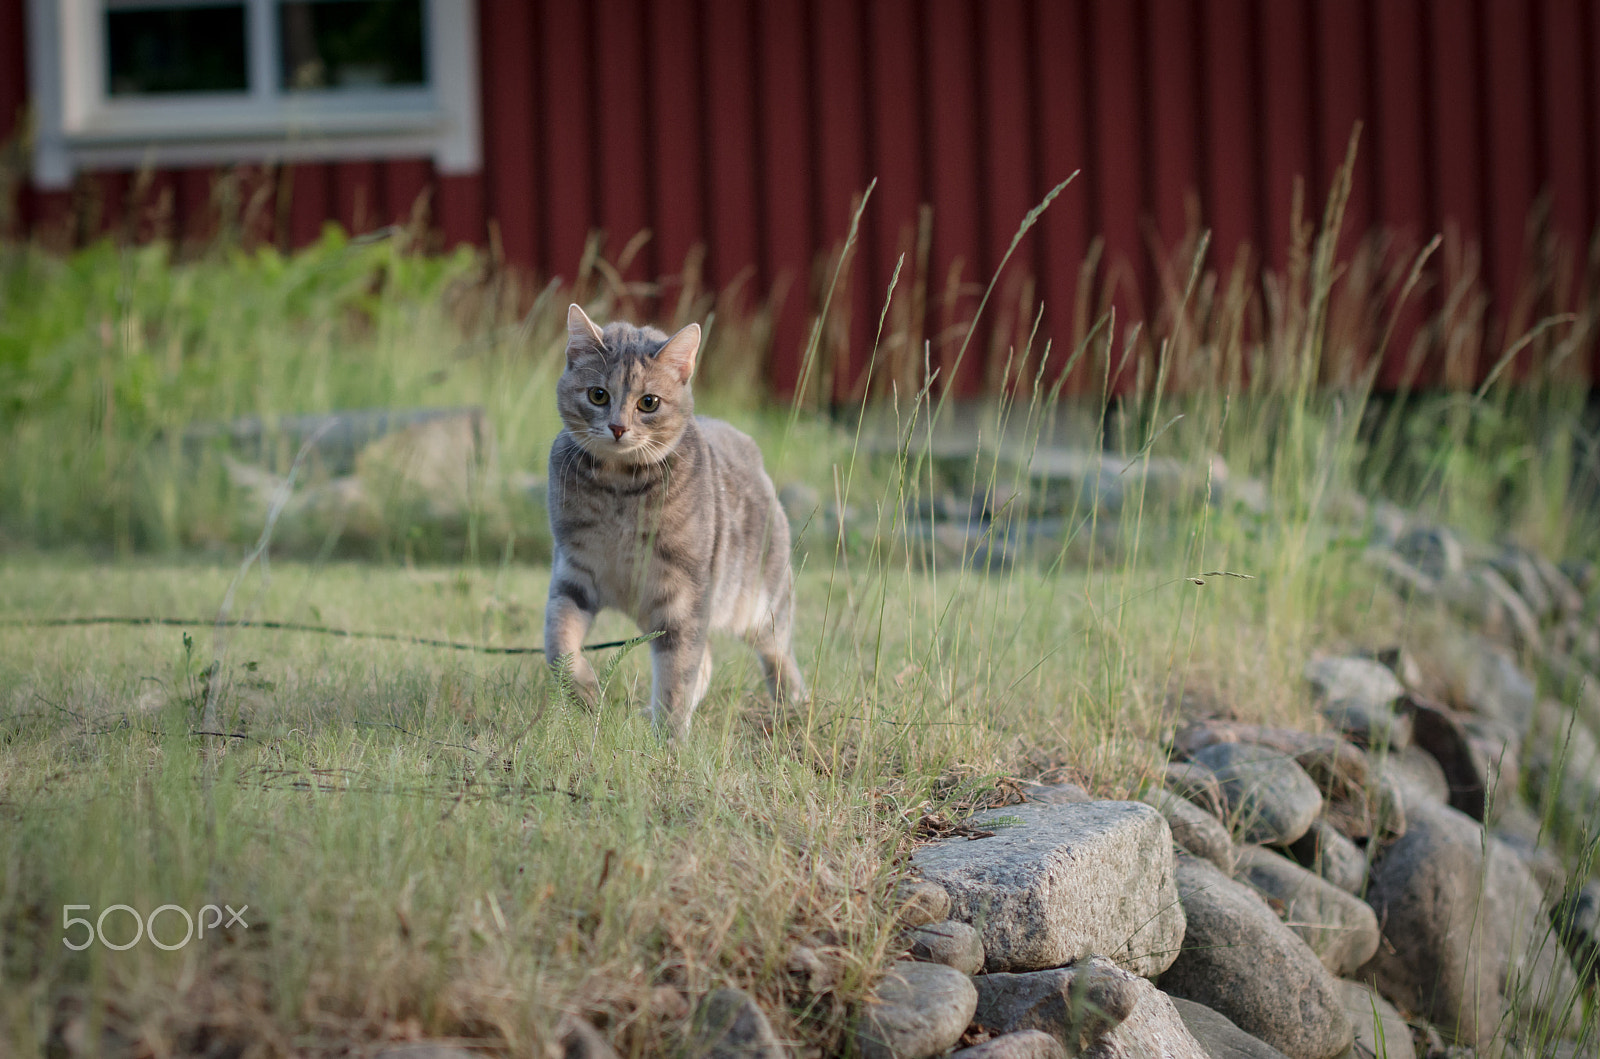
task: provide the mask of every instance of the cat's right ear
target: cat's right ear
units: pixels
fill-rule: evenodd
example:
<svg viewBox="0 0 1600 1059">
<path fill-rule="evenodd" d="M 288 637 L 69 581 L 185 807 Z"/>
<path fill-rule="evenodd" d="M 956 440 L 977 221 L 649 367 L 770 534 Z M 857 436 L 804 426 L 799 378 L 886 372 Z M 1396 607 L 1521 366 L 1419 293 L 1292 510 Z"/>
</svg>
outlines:
<svg viewBox="0 0 1600 1059">
<path fill-rule="evenodd" d="M 573 353 L 581 349 L 590 349 L 598 352 L 604 350 L 604 341 L 601 329 L 592 321 L 578 304 L 572 303 L 569 307 L 567 317 L 569 340 L 567 351 L 569 360 Z"/>
</svg>

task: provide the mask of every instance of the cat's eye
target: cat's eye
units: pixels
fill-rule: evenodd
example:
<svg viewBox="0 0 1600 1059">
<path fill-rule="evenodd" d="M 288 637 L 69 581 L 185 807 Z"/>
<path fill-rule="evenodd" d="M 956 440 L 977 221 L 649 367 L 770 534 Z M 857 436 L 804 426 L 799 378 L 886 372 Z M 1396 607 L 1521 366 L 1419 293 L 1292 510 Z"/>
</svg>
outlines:
<svg viewBox="0 0 1600 1059">
<path fill-rule="evenodd" d="M 651 394 L 646 394 L 641 397 L 637 403 L 637 407 L 641 412 L 650 413 L 656 411 L 660 405 L 660 399 L 657 395 Z"/>
<path fill-rule="evenodd" d="M 607 390 L 601 387 L 592 387 L 587 390 L 587 395 L 592 404 L 599 406 L 604 406 L 609 403 L 610 396 Z"/>
</svg>

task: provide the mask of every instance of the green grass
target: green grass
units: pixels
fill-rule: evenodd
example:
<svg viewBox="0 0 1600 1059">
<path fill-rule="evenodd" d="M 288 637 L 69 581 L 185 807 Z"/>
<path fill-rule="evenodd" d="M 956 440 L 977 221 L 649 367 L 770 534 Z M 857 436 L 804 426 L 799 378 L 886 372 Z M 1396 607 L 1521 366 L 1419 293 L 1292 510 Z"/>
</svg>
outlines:
<svg viewBox="0 0 1600 1059">
<path fill-rule="evenodd" d="M 876 402 L 864 437 L 852 406 L 821 414 L 814 388 L 788 409 L 758 399 L 767 321 L 717 293 L 688 289 L 667 322 L 714 315 L 697 399 L 755 435 L 776 481 L 806 481 L 855 514 L 838 535 L 820 515 L 807 529 L 798 581 L 797 651 L 814 696 L 786 714 L 760 699 L 756 661 L 742 645 L 717 643 L 714 682 L 687 741 L 662 744 L 640 714 L 649 692 L 644 649 L 615 660 L 604 708 L 591 716 L 564 703 L 540 660 L 241 628 L 217 638 L 211 625 L 263 523 L 227 477 L 222 451 L 183 452 L 186 425 L 359 407 L 482 406 L 494 428 L 495 459 L 457 534 L 419 535 L 398 502 L 359 565 L 342 561 L 336 533 L 271 552 L 238 583 L 232 615 L 506 645 L 537 644 L 546 585 L 547 531 L 512 471 L 543 472 L 566 294 L 532 291 L 472 254 L 424 259 L 398 237 L 361 243 L 333 232 L 295 256 L 224 246 L 183 262 L 162 247 L 95 246 L 62 260 L 15 244 L 0 247 L 0 608 L 9 618 L 121 613 L 194 617 L 193 628 L 0 628 L 0 1050 L 27 1057 L 103 1032 L 177 1054 L 238 1045 L 253 1055 L 332 1052 L 346 1042 L 447 1035 L 515 1054 L 536 1054 L 564 1011 L 593 1017 L 627 1055 L 678 1051 L 687 1030 L 686 1004 L 723 982 L 752 990 L 790 1038 L 830 1052 L 896 941 L 887 893 L 919 832 L 1004 797 L 1012 777 L 1074 778 L 1111 797 L 1137 789 L 1165 756 L 1163 743 L 1182 712 L 1217 708 L 1244 719 L 1315 727 L 1299 672 L 1311 649 L 1428 643 L 1444 626 L 1438 614 L 1411 612 L 1360 563 L 1366 530 L 1352 488 L 1381 486 L 1489 535 L 1512 533 L 1559 553 L 1594 547 L 1592 513 L 1565 502 L 1564 479 L 1587 451 L 1569 439 L 1581 407 L 1555 368 L 1516 390 L 1501 382 L 1477 398 L 1412 398 L 1413 416 L 1363 431 L 1367 375 L 1339 358 L 1357 337 L 1327 311 L 1344 289 L 1330 234 L 1308 242 L 1278 301 L 1240 298 L 1199 263 L 1129 353 L 1131 390 L 1108 397 L 1126 329 L 1095 316 L 1074 343 L 1042 335 L 1010 352 L 975 453 L 947 460 L 924 425 L 941 400 L 898 387 Z M 1017 491 L 995 532 L 1030 522 L 1047 498 L 1018 468 L 1059 419 L 1104 417 L 1131 455 L 1118 519 L 1079 495 L 1056 531 L 1008 568 L 979 572 L 907 534 L 904 511 L 961 483 Z M 249 905 L 249 928 L 174 950 L 63 946 L 63 906 Z M 1263 483 L 1272 513 L 1205 500 L 1211 455 Z M 579 283 L 599 319 L 644 308 L 594 261 Z M 784 970 L 796 944 L 821 952 L 836 985 L 813 994 Z M 1187 487 L 1157 489 L 1150 462 L 1171 459 L 1194 470 Z M 1067 367 L 1088 388 L 1074 404 L 1053 388 Z M 623 639 L 635 631 L 611 614 L 590 639 Z M 830 350 L 820 343 L 806 378 L 827 379 Z M 199 734 L 208 700 L 227 738 Z"/>
</svg>

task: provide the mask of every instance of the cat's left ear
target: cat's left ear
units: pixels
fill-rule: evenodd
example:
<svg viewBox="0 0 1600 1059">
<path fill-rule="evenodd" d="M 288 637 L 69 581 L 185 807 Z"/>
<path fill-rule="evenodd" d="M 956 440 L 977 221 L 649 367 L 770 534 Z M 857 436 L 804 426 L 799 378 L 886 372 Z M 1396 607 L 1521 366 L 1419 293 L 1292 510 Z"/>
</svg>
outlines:
<svg viewBox="0 0 1600 1059">
<path fill-rule="evenodd" d="M 674 369 L 681 382 L 686 384 L 693 372 L 701 341 L 701 329 L 699 323 L 691 323 L 672 336 L 661 348 L 656 355 L 657 361 Z"/>
</svg>

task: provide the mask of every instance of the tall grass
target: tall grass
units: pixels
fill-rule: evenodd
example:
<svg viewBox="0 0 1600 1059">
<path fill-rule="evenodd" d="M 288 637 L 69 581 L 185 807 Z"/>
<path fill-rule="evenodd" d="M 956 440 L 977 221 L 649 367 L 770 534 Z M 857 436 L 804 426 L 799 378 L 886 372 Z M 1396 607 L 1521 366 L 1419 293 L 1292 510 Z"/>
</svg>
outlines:
<svg viewBox="0 0 1600 1059">
<path fill-rule="evenodd" d="M 885 298 L 870 369 L 879 401 L 835 417 L 759 404 L 750 386 L 769 325 L 708 292 L 682 297 L 663 317 L 715 314 L 696 398 L 757 436 L 776 480 L 811 482 L 824 501 L 800 518 L 798 652 L 815 694 L 793 713 L 760 702 L 753 659 L 728 643 L 690 739 L 663 745 L 639 713 L 650 679 L 641 651 L 614 658 L 604 707 L 592 716 L 566 707 L 543 665 L 276 632 L 0 628 L 0 1014 L 16 1055 L 40 1054 L 84 1038 L 170 1050 L 334 1051 L 348 1041 L 451 1035 L 519 1055 L 539 1052 L 566 1011 L 595 1019 L 628 1055 L 681 1049 L 689 1000 L 724 982 L 751 989 L 805 1047 L 833 1051 L 880 964 L 898 951 L 888 893 L 910 844 L 980 806 L 1006 803 L 1022 778 L 1076 779 L 1109 796 L 1134 791 L 1165 758 L 1164 740 L 1180 717 L 1209 709 L 1261 721 L 1314 724 L 1297 674 L 1311 647 L 1412 642 L 1406 607 L 1360 568 L 1366 527 L 1356 485 L 1389 482 L 1409 501 L 1436 496 L 1446 514 L 1481 500 L 1490 458 L 1510 432 L 1567 460 L 1490 506 L 1489 529 L 1574 545 L 1579 516 L 1555 497 L 1581 451 L 1556 444 L 1548 411 L 1577 415 L 1551 376 L 1543 404 L 1502 382 L 1471 398 L 1408 398 L 1449 426 L 1434 456 L 1396 418 L 1373 427 L 1368 402 L 1380 336 L 1416 265 L 1404 259 L 1367 312 L 1353 312 L 1341 246 L 1342 181 L 1317 228 L 1302 224 L 1292 270 L 1259 292 L 1210 266 L 1203 236 L 1182 247 L 1158 318 L 1134 323 L 1090 310 L 1069 339 L 1022 329 L 991 374 L 992 398 L 966 419 L 904 355 L 927 284 L 912 261 Z M 227 246 L 182 262 L 166 247 L 95 246 L 63 259 L 7 245 L 0 263 L 1 530 L 17 547 L 0 565 L 0 608 L 15 616 L 124 611 L 206 617 L 231 590 L 249 615 L 502 643 L 530 641 L 545 593 L 536 511 L 514 507 L 515 469 L 539 469 L 557 423 L 549 393 L 561 363 L 563 293 L 525 288 L 481 257 L 413 255 L 403 233 L 354 241 L 333 230 L 293 256 Z M 504 537 L 468 549 L 390 550 L 408 563 L 262 562 L 234 587 L 230 557 L 262 528 L 241 516 L 221 451 L 186 452 L 182 432 L 195 421 L 403 405 L 481 405 L 494 427 L 499 478 L 480 503 L 506 505 Z M 62 945 L 62 906 L 250 904 L 250 930 L 169 953 L 148 945 L 74 953 Z M 1052 483 L 1035 472 L 1072 419 L 1122 451 L 1101 469 Z M 603 317 L 644 303 L 593 255 L 585 289 Z M 977 495 L 992 516 L 931 527 L 928 508 Z M 63 543 L 142 558 L 110 565 L 45 549 Z M 818 326 L 807 378 L 828 379 L 828 327 Z M 1010 337 L 1024 307 L 1001 296 L 991 307 Z M 226 738 L 196 734 L 205 704 L 216 704 Z M 594 630 L 604 640 L 632 631 L 613 615 Z M 988 316 L 961 339 L 980 349 Z"/>
</svg>

